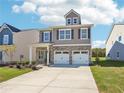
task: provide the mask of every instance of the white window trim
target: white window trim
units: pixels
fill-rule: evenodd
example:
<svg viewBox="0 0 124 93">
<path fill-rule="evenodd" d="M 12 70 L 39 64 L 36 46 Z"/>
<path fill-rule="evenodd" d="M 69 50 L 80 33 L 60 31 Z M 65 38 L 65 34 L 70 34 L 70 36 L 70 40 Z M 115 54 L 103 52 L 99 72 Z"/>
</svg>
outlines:
<svg viewBox="0 0 124 93">
<path fill-rule="evenodd" d="M 88 39 L 88 28 L 80 28 L 80 38 L 81 40 L 86 39 Z M 82 29 L 86 29 L 87 30 L 86 33 L 86 38 L 82 38 Z"/>
<path fill-rule="evenodd" d="M 71 29 L 59 29 L 59 40 L 71 40 L 71 36 L 72 34 Z M 70 30 L 70 39 L 66 39 L 66 33 L 65 35 L 66 30 Z M 61 39 L 60 36 L 60 32 L 63 31 L 64 31 L 64 39 Z"/>
<path fill-rule="evenodd" d="M 3 35 L 3 44 L 9 44 L 9 39 L 9 35 Z M 8 38 L 7 37 L 7 42 L 5 42 L 5 36 L 7 36 Z"/>
<path fill-rule="evenodd" d="M 48 30 L 47 32 L 43 32 L 43 41 L 46 42 L 50 42 L 50 32 Z M 48 33 L 49 35 L 49 40 L 45 40 L 45 34 Z"/>
<path fill-rule="evenodd" d="M 66 21 L 68 25 L 70 25 L 72 24 L 72 22 L 71 18 L 67 18 Z M 70 19 L 70 24 L 69 24 L 68 23 L 68 19 Z"/>
<path fill-rule="evenodd" d="M 78 17 L 73 17 L 73 24 L 78 24 L 79 22 Z M 77 23 L 74 23 L 74 19 L 77 19 Z"/>
</svg>

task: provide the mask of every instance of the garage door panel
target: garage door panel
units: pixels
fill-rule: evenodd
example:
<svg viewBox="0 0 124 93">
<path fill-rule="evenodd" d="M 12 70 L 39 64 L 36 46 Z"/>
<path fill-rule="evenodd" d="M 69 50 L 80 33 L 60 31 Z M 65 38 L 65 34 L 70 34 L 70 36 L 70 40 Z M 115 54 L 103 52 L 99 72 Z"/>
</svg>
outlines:
<svg viewBox="0 0 124 93">
<path fill-rule="evenodd" d="M 72 57 L 72 64 L 89 64 L 89 56 L 87 51 L 75 51 L 77 52 L 73 52 Z"/>
<path fill-rule="evenodd" d="M 55 52 L 54 57 L 54 64 L 69 64 L 69 52 L 63 51 L 59 52 Z"/>
</svg>

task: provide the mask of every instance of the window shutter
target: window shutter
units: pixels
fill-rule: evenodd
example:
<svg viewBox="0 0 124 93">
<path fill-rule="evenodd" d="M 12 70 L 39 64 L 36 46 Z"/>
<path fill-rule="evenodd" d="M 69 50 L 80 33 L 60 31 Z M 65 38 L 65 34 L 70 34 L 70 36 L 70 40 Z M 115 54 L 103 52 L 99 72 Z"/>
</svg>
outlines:
<svg viewBox="0 0 124 93">
<path fill-rule="evenodd" d="M 80 39 L 80 29 L 78 29 L 78 39 Z"/>
<path fill-rule="evenodd" d="M 50 32 L 50 41 L 52 41 L 52 32 Z"/>
<path fill-rule="evenodd" d="M 41 32 L 41 42 L 45 41 L 44 40 L 44 34 L 45 33 Z"/>
<path fill-rule="evenodd" d="M 89 27 L 88 29 L 88 39 L 90 39 L 91 38 L 90 29 Z"/>
<path fill-rule="evenodd" d="M 56 36 L 58 41 L 59 37 L 59 30 L 57 30 L 57 35 Z"/>
<path fill-rule="evenodd" d="M 71 38 L 74 39 L 74 30 L 72 28 L 71 33 Z"/>
</svg>

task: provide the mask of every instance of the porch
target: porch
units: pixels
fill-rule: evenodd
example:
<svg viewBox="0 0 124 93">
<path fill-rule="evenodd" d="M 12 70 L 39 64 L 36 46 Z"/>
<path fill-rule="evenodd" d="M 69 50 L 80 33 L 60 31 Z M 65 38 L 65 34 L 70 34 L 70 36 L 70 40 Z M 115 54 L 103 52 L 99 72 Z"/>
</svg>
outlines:
<svg viewBox="0 0 124 93">
<path fill-rule="evenodd" d="M 50 48 L 51 44 L 49 43 L 37 43 L 39 44 L 34 44 L 30 45 L 29 50 L 29 60 L 30 64 L 32 64 L 32 60 L 33 54 L 32 56 L 33 51 L 32 53 L 33 48 L 36 48 L 36 59 L 38 62 L 38 63 L 46 65 L 49 65 L 49 59 L 50 61 L 49 57 L 50 53 Z"/>
</svg>

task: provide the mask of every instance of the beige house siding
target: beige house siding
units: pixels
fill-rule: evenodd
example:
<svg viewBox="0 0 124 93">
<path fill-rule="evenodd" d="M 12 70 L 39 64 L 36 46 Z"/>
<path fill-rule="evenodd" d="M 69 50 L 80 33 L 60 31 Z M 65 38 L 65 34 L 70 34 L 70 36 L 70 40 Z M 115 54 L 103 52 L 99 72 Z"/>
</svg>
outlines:
<svg viewBox="0 0 124 93">
<path fill-rule="evenodd" d="M 73 39 L 69 40 L 57 40 L 57 30 L 60 30 L 58 29 L 53 29 L 53 40 L 54 44 L 90 44 L 91 42 L 91 40 L 89 39 L 84 39 L 82 40 L 78 38 L 78 34 L 79 36 L 78 31 L 81 27 L 69 27 L 66 29 L 73 29 L 74 30 L 74 34 L 73 32 L 74 36 Z M 88 28 L 87 26 L 86 28 Z M 62 29 L 64 29 L 63 27 Z M 65 26 L 65 28 L 66 28 L 66 27 Z M 60 29 L 61 29 L 61 28 L 60 27 Z"/>
<path fill-rule="evenodd" d="M 39 32 L 35 30 L 30 30 L 32 31 L 25 31 L 17 33 L 16 32 L 13 36 L 14 43 L 16 47 L 16 50 L 14 54 L 13 60 L 15 61 L 19 61 L 20 59 L 20 55 L 24 55 L 23 61 L 28 61 L 29 59 L 29 49 L 30 45 L 34 44 L 35 43 L 39 43 Z M 36 50 L 37 49 L 33 48 L 33 54 L 32 52 L 33 56 L 32 54 L 33 58 L 33 61 L 37 60 L 36 59 Z"/>
</svg>

